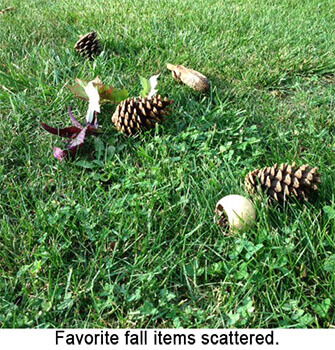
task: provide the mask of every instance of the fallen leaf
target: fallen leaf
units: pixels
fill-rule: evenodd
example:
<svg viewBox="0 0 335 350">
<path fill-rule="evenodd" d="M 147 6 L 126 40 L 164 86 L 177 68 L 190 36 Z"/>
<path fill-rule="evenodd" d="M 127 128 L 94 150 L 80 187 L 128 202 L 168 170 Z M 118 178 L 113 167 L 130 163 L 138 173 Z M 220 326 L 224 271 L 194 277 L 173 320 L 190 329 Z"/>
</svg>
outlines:
<svg viewBox="0 0 335 350">
<path fill-rule="evenodd" d="M 115 103 L 117 104 L 124 100 L 128 98 L 128 91 L 125 89 L 119 89 L 112 86 L 106 87 L 102 82 L 97 76 L 95 79 L 91 81 L 93 85 L 97 90 L 99 94 L 100 100 L 100 104 L 109 103 Z M 76 85 L 67 85 L 67 86 L 75 96 L 84 100 L 89 101 L 89 97 L 85 88 L 88 84 L 90 82 L 76 78 Z"/>
</svg>

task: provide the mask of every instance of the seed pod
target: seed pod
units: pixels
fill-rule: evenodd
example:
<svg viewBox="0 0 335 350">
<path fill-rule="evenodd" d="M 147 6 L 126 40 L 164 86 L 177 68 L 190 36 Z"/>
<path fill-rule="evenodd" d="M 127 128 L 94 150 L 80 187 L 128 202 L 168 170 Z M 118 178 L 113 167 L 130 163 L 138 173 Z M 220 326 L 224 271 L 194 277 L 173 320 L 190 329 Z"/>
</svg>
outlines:
<svg viewBox="0 0 335 350">
<path fill-rule="evenodd" d="M 172 74 L 175 79 L 184 83 L 193 89 L 199 91 L 204 92 L 209 90 L 210 86 L 209 81 L 206 76 L 192 69 L 190 69 L 181 65 L 177 65 L 167 64 L 167 68 L 172 71 Z"/>
<path fill-rule="evenodd" d="M 219 215 L 218 226 L 225 227 L 228 223 L 231 230 L 239 230 L 244 228 L 248 226 L 248 225 L 252 225 L 256 217 L 254 206 L 250 200 L 242 196 L 238 195 L 229 195 L 220 199 L 216 206 L 215 214 Z"/>
</svg>

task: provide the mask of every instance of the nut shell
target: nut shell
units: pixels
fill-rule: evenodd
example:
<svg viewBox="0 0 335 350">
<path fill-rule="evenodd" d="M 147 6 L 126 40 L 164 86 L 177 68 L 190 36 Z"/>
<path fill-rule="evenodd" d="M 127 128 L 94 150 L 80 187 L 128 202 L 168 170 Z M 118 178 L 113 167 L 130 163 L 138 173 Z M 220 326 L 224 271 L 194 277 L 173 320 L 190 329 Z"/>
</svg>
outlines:
<svg viewBox="0 0 335 350">
<path fill-rule="evenodd" d="M 216 206 L 216 214 L 220 216 L 218 223 L 220 226 L 224 226 L 227 220 L 231 229 L 232 230 L 240 230 L 252 225 L 256 219 L 256 215 L 255 211 L 254 206 L 250 200 L 240 195 L 233 194 L 224 197 L 219 200 Z"/>
</svg>

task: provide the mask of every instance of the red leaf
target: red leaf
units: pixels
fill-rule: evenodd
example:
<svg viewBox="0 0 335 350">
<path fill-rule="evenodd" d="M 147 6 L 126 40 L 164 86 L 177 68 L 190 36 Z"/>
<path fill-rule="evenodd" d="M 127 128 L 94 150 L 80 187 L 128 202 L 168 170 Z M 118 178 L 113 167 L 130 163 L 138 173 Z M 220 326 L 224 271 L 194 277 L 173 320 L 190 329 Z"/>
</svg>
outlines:
<svg viewBox="0 0 335 350">
<path fill-rule="evenodd" d="M 92 135 L 98 135 L 99 133 L 99 132 L 94 126 L 90 125 L 88 125 L 87 128 L 87 134 Z"/>
<path fill-rule="evenodd" d="M 55 128 L 48 125 L 44 123 L 41 123 L 42 127 L 47 131 L 52 134 L 63 137 L 71 137 L 81 132 L 82 129 L 78 129 L 80 128 L 74 126 L 63 128 Z"/>
</svg>

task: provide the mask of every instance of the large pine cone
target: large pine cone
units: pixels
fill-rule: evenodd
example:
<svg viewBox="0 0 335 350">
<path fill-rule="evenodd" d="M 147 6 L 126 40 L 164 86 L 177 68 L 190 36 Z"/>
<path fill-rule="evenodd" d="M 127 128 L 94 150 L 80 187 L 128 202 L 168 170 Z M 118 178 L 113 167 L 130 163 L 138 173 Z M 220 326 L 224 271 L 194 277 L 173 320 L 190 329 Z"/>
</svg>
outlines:
<svg viewBox="0 0 335 350">
<path fill-rule="evenodd" d="M 85 56 L 92 60 L 94 56 L 98 56 L 101 52 L 101 45 L 96 32 L 91 32 L 86 34 L 79 39 L 75 45 L 75 49 L 81 56 L 85 57 Z"/>
<path fill-rule="evenodd" d="M 160 123 L 164 120 L 164 116 L 168 114 L 167 107 L 175 101 L 171 100 L 168 100 L 166 96 L 163 100 L 160 94 L 149 99 L 147 98 L 129 98 L 118 105 L 113 115 L 112 120 L 118 130 L 128 135 L 132 135 L 138 133 L 139 131 L 154 128 L 156 123 Z"/>
<path fill-rule="evenodd" d="M 298 167 L 295 162 L 290 165 L 286 163 L 279 166 L 276 163 L 274 166 L 261 169 L 257 169 L 247 174 L 245 181 L 245 185 L 248 191 L 251 195 L 257 192 L 262 192 L 278 202 L 283 202 L 291 197 L 295 197 L 299 200 L 308 200 L 310 193 L 318 189 L 318 185 L 321 181 L 320 174 L 317 172 L 319 168 L 312 168 L 307 164 Z"/>
</svg>

